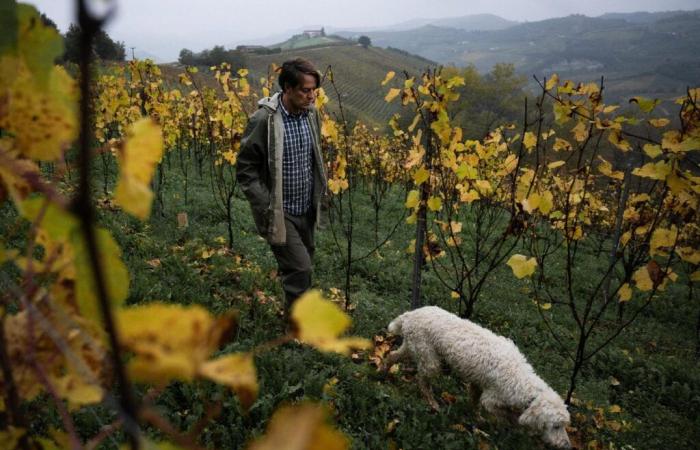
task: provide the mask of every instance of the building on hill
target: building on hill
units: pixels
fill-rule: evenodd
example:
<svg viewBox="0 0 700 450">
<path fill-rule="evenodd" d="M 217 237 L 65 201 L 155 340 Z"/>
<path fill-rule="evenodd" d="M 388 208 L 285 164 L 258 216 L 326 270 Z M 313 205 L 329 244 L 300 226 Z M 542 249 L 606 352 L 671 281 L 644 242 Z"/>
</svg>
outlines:
<svg viewBox="0 0 700 450">
<path fill-rule="evenodd" d="M 325 30 L 323 26 L 321 29 L 317 30 L 304 30 L 302 34 L 304 36 L 308 38 L 321 37 L 325 37 Z"/>
</svg>

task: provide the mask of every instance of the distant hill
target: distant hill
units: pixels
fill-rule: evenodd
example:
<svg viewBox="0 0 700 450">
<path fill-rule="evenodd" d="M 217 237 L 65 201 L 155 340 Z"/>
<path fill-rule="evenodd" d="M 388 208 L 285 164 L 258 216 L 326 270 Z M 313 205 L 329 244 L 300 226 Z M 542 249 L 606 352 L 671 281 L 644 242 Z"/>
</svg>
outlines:
<svg viewBox="0 0 700 450">
<path fill-rule="evenodd" d="M 664 13 L 608 14 L 602 17 L 590 17 L 578 15 L 519 24 L 501 30 L 474 31 L 430 25 L 410 30 L 367 33 L 374 45 L 399 48 L 441 63 L 462 66 L 472 64 L 483 73 L 489 71 L 494 64 L 502 62 L 513 63 L 518 71 L 527 75 L 543 76 L 554 73 L 584 81 L 599 80 L 602 75 L 607 79 L 607 92 L 617 98 L 633 94 L 651 95 L 665 97 L 682 94 L 687 85 L 700 85 L 700 11 Z"/>
<path fill-rule="evenodd" d="M 454 28 L 468 31 L 485 30 L 495 30 L 504 29 L 517 24 L 518 22 L 508 20 L 496 15 L 490 14 L 478 14 L 474 15 L 469 15 L 458 17 L 454 17 L 434 19 L 415 19 L 383 28 L 384 31 L 402 31 L 414 29 L 429 25 Z"/>
<path fill-rule="evenodd" d="M 604 19 L 620 19 L 631 23 L 646 24 L 655 22 L 655 21 L 675 16 L 686 13 L 687 12 L 678 10 L 676 11 L 650 12 L 617 13 L 607 13 L 597 17 Z"/>
</svg>

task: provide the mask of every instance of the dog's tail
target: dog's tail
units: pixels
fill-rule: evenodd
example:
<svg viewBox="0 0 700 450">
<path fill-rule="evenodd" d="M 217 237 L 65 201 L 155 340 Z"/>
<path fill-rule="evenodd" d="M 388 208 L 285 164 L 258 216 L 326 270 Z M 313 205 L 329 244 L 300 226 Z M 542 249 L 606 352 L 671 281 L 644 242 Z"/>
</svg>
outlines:
<svg viewBox="0 0 700 450">
<path fill-rule="evenodd" d="M 396 335 L 401 335 L 402 331 L 403 315 L 401 315 L 393 320 L 388 326 L 388 331 L 393 334 Z"/>
</svg>

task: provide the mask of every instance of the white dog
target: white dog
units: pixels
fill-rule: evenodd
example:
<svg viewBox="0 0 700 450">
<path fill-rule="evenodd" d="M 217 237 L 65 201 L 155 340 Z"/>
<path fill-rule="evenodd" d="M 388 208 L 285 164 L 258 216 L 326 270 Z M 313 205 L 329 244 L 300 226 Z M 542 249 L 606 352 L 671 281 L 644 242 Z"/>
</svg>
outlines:
<svg viewBox="0 0 700 450">
<path fill-rule="evenodd" d="M 479 402 L 488 411 L 504 419 L 516 412 L 519 424 L 537 430 L 548 444 L 562 448 L 571 448 L 565 427 L 571 419 L 566 406 L 558 394 L 536 375 L 532 367 L 511 340 L 496 334 L 468 320 L 459 317 L 435 306 L 428 306 L 404 313 L 390 323 L 388 329 L 391 333 L 403 336 L 403 342 L 399 349 L 390 353 L 384 361 L 383 369 L 387 369 L 393 364 L 408 357 L 417 363 L 419 388 L 431 406 L 437 411 L 438 407 L 427 380 L 441 372 L 441 361 L 445 362 L 465 380 L 469 383 L 475 405 Z"/>
</svg>

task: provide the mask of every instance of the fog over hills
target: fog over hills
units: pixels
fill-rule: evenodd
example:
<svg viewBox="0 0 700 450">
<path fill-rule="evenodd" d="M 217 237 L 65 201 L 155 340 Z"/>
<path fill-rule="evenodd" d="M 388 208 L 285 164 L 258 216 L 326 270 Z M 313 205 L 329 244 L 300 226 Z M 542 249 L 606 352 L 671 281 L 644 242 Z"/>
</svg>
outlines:
<svg viewBox="0 0 700 450">
<path fill-rule="evenodd" d="M 687 86 L 697 84 L 700 78 L 700 10 L 651 13 L 611 13 L 596 17 L 579 15 L 515 24 L 500 29 L 479 30 L 435 25 L 440 21 L 409 30 L 384 30 L 365 33 L 375 46 L 398 48 L 444 64 L 460 66 L 473 65 L 481 72 L 487 72 L 497 63 L 513 63 L 517 70 L 529 77 L 533 75 L 540 77 L 554 73 L 584 81 L 599 80 L 604 76 L 608 81 L 609 93 L 621 97 L 629 93 L 645 93 L 661 96 L 682 94 Z M 340 33 L 344 37 L 358 34 L 351 31 Z"/>
</svg>

